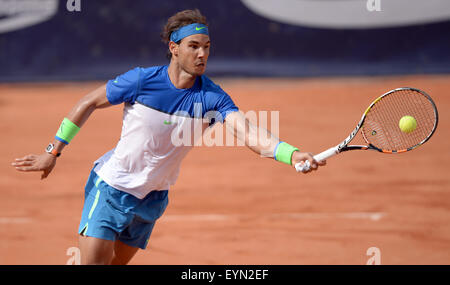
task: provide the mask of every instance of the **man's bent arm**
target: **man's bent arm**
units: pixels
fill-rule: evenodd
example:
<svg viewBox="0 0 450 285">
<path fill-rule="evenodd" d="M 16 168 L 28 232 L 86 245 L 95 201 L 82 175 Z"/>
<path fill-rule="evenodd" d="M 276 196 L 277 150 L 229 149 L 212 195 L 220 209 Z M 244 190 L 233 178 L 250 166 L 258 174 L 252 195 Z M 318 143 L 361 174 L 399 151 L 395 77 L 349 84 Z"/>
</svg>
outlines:
<svg viewBox="0 0 450 285">
<path fill-rule="evenodd" d="M 76 103 L 76 104 L 71 110 L 66 117 L 68 119 L 80 128 L 83 126 L 95 109 L 104 108 L 112 106 L 109 102 L 106 96 L 106 84 L 93 91 L 86 95 Z M 54 145 L 58 152 L 62 152 L 60 151 L 67 145 L 58 140 L 54 140 Z"/>
<path fill-rule="evenodd" d="M 78 127 L 81 128 L 90 116 L 94 110 L 111 106 L 106 96 L 106 85 L 102 85 L 102 86 L 91 92 L 78 101 L 76 105 L 71 110 L 66 117 L 69 120 Z M 41 178 L 42 179 L 47 177 L 53 169 L 56 163 L 56 156 L 46 152 L 44 154 L 38 155 L 29 154 L 21 158 L 17 158 L 12 164 L 17 170 L 26 172 L 33 171 L 43 171 Z M 53 143 L 57 153 L 60 153 L 67 144 L 55 139 Z"/>
</svg>

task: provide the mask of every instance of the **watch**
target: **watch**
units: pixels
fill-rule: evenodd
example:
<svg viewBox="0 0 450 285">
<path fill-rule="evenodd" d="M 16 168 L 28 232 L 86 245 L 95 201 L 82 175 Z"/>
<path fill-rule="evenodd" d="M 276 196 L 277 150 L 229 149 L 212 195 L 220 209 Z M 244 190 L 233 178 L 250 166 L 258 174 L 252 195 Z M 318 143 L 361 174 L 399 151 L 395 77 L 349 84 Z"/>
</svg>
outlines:
<svg viewBox="0 0 450 285">
<path fill-rule="evenodd" d="M 59 154 L 55 148 L 54 144 L 50 143 L 49 144 L 46 149 L 46 152 L 51 154 L 55 156 L 55 157 L 59 157 L 61 154 L 60 152 Z"/>
</svg>

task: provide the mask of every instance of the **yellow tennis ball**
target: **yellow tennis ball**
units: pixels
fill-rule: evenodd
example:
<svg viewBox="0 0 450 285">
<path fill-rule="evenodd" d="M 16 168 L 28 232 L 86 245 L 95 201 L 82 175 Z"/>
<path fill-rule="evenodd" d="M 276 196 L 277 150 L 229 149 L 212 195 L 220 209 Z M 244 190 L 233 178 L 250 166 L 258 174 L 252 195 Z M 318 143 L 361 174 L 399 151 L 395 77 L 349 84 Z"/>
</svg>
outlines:
<svg viewBox="0 0 450 285">
<path fill-rule="evenodd" d="M 399 122 L 399 127 L 403 133 L 410 133 L 414 131 L 416 129 L 417 125 L 417 123 L 414 117 L 408 115 L 402 117 Z"/>
</svg>

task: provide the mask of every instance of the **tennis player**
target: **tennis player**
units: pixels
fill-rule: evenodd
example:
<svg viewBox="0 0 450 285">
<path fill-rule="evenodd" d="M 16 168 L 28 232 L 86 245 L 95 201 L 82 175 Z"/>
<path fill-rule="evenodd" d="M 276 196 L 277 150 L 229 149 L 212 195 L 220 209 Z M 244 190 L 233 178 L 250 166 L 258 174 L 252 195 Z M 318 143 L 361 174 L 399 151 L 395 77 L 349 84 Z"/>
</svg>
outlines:
<svg viewBox="0 0 450 285">
<path fill-rule="evenodd" d="M 216 123 L 223 123 L 236 137 L 244 139 L 247 146 L 261 156 L 268 157 L 292 166 L 299 162 L 309 160 L 312 171 L 325 164 L 314 161 L 311 153 L 300 152 L 297 148 L 279 140 L 265 129 L 259 128 L 249 122 L 227 94 L 204 74 L 210 50 L 210 40 L 206 18 L 197 10 L 184 10 L 170 17 L 163 30 L 162 37 L 169 47 L 170 65 L 145 68 L 135 68 L 121 75 L 83 97 L 64 118 L 53 142 L 49 144 L 45 152 L 39 155 L 28 155 L 15 161 L 13 165 L 20 171 L 43 171 L 41 179 L 46 178 L 55 166 L 58 157 L 95 110 L 120 104 L 124 106 L 123 123 L 121 137 L 116 147 L 95 161 L 85 188 L 85 200 L 78 232 L 82 264 L 127 264 L 139 249 L 145 249 L 155 223 L 167 208 L 169 188 L 174 185 L 178 175 L 181 162 L 193 145 L 174 144 L 173 139 L 187 129 L 192 128 L 196 119 L 203 117 L 201 126 L 204 131 Z M 265 132 L 270 139 L 270 144 L 251 144 L 250 141 L 257 141 L 258 130 Z"/>
</svg>

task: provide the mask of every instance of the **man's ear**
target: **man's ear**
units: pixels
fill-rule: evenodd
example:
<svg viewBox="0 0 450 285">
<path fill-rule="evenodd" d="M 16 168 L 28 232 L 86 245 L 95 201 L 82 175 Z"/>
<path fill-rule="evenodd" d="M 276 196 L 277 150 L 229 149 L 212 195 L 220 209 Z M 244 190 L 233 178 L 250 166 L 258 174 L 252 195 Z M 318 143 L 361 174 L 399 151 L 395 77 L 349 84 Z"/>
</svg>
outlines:
<svg viewBox="0 0 450 285">
<path fill-rule="evenodd" d="M 169 44 L 169 49 L 172 54 L 172 56 L 178 56 L 179 49 L 179 45 L 172 41 L 170 41 Z"/>
</svg>

